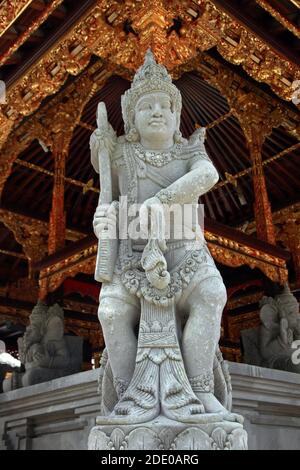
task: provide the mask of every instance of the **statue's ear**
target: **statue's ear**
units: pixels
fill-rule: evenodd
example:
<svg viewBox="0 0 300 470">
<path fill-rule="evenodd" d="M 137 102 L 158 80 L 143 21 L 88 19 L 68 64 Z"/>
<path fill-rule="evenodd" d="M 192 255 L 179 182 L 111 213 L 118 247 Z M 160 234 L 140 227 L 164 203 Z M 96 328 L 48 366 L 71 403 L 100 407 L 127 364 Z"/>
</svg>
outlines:
<svg viewBox="0 0 300 470">
<path fill-rule="evenodd" d="M 279 326 L 279 314 L 278 310 L 275 305 L 266 304 L 261 308 L 260 313 L 260 317 L 261 321 L 266 328 L 268 329 L 272 329 Z"/>
</svg>

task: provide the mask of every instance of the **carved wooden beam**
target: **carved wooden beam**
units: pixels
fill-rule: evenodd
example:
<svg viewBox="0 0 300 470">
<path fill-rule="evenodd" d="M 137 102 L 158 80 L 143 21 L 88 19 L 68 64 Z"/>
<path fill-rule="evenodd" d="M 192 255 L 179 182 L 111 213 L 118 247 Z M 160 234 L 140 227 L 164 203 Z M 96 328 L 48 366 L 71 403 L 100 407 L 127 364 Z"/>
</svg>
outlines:
<svg viewBox="0 0 300 470">
<path fill-rule="evenodd" d="M 8 50 L 3 53 L 0 57 L 0 66 L 4 64 L 17 50 L 39 27 L 53 12 L 64 0 L 52 0 L 48 5 L 44 5 L 44 8 L 41 13 L 26 29 L 22 34 L 17 37 L 17 38 L 8 49 Z M 18 0 L 13 3 L 21 4 L 20 0 Z M 34 2 L 30 1 L 29 4 Z M 0 19 L 1 17 L 1 11 L 0 13 Z M 1 38 L 1 31 L 0 36 Z"/>
<path fill-rule="evenodd" d="M 197 71 L 202 79 L 206 81 L 219 90 L 222 96 L 226 98 L 231 109 L 231 114 L 236 109 L 238 109 L 240 100 L 250 93 L 255 94 L 261 101 L 262 106 L 277 114 L 278 124 L 284 127 L 284 129 L 300 141 L 300 115 L 295 108 L 295 111 L 281 101 L 260 89 L 258 85 L 246 78 L 231 70 L 230 67 L 221 63 L 211 56 L 206 52 L 196 55 L 198 56 L 185 64 L 174 69 L 173 74 L 174 78 L 179 78 L 183 73 L 191 71 Z"/>
<path fill-rule="evenodd" d="M 282 14 L 275 8 L 270 4 L 268 0 L 256 0 L 257 5 L 258 4 L 266 11 L 270 14 L 280 23 L 287 29 L 297 37 L 300 38 L 300 28 L 291 21 L 284 15 Z M 299 9 L 300 7 L 300 2 L 298 2 L 298 5 L 295 2 L 295 6 L 298 6 Z"/>
<path fill-rule="evenodd" d="M 19 17 L 27 8 L 32 2 L 32 0 L 3 0 L 0 5 L 0 37 L 6 32 Z"/>
</svg>

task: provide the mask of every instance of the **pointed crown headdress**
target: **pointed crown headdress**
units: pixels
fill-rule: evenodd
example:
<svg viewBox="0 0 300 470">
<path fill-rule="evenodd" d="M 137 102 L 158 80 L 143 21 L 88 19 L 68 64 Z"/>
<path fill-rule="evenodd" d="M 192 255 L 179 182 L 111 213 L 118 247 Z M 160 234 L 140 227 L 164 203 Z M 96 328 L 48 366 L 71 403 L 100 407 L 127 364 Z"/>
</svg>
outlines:
<svg viewBox="0 0 300 470">
<path fill-rule="evenodd" d="M 125 128 L 125 133 L 127 134 L 133 125 L 133 120 L 135 107 L 139 99 L 147 93 L 156 92 L 164 92 L 170 96 L 175 112 L 180 116 L 182 105 L 182 101 L 180 91 L 172 82 L 171 76 L 169 75 L 167 70 L 164 66 L 157 63 L 152 52 L 149 48 L 145 56 L 144 64 L 140 67 L 136 73 L 131 86 L 121 98 L 122 112 Z"/>
<path fill-rule="evenodd" d="M 276 296 L 275 299 L 279 304 L 284 305 L 291 305 L 298 306 L 298 302 L 296 297 L 294 296 L 289 287 L 287 283 L 284 286 L 282 293 Z"/>
</svg>

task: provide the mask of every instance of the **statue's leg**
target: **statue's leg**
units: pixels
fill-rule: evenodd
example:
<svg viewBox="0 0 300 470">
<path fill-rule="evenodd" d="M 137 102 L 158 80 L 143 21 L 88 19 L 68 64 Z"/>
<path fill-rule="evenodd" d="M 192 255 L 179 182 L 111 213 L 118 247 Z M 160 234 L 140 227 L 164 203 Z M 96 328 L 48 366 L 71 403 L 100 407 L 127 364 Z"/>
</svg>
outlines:
<svg viewBox="0 0 300 470">
<path fill-rule="evenodd" d="M 129 294 L 122 285 L 120 281 L 116 280 L 115 282 L 102 286 L 100 297 L 100 302 L 98 312 L 99 320 L 101 324 L 111 367 L 115 382 L 116 391 L 120 397 L 127 387 L 132 377 L 134 371 L 137 346 L 137 340 L 135 330 L 139 320 L 140 310 L 139 302 L 137 298 Z"/>
<path fill-rule="evenodd" d="M 182 339 L 182 350 L 186 371 L 193 390 L 195 394 L 201 401 L 204 406 L 206 413 L 218 413 L 225 419 L 236 421 L 241 418 L 237 415 L 233 414 L 224 408 L 214 395 L 213 391 L 214 389 L 213 365 L 216 350 L 220 336 L 221 317 L 227 298 L 226 289 L 221 277 L 217 274 L 205 279 L 195 287 L 186 300 L 186 308 L 188 312 L 188 318 L 184 328 Z"/>
<path fill-rule="evenodd" d="M 220 276 L 215 276 L 204 280 L 197 286 L 192 291 L 186 302 L 186 307 L 188 311 L 188 318 L 184 328 L 182 339 L 182 350 L 186 369 L 189 377 L 194 377 L 204 373 L 212 373 L 216 347 L 218 343 L 220 335 L 221 316 L 226 302 L 226 289 Z"/>
</svg>

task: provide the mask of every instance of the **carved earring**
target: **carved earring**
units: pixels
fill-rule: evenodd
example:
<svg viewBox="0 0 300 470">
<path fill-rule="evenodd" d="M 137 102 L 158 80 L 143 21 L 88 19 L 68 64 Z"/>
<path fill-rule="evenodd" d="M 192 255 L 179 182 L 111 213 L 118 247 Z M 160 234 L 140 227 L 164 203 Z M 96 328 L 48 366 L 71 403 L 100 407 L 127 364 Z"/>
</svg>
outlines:
<svg viewBox="0 0 300 470">
<path fill-rule="evenodd" d="M 138 142 L 140 139 L 139 133 L 135 127 L 131 127 L 130 131 L 126 134 L 126 140 L 129 142 Z"/>
<path fill-rule="evenodd" d="M 184 139 L 183 140 L 182 132 L 181 134 L 180 130 L 176 130 L 174 134 L 174 142 L 177 143 L 182 143 Z"/>
</svg>

